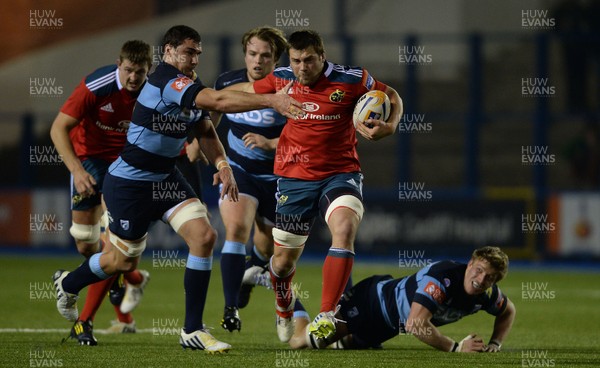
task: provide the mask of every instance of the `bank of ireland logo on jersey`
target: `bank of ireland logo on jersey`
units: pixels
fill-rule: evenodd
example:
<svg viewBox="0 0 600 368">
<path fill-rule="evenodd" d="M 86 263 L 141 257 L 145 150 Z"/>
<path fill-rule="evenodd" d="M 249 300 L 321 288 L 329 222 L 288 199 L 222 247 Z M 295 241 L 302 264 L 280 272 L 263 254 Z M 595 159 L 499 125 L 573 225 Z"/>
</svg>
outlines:
<svg viewBox="0 0 600 368">
<path fill-rule="evenodd" d="M 317 104 L 313 102 L 303 102 L 302 105 L 302 109 L 307 112 L 314 112 L 319 110 L 320 108 L 321 107 Z"/>
<path fill-rule="evenodd" d="M 120 219 L 120 225 L 123 230 L 128 231 L 130 227 L 130 223 L 129 220 Z"/>
</svg>

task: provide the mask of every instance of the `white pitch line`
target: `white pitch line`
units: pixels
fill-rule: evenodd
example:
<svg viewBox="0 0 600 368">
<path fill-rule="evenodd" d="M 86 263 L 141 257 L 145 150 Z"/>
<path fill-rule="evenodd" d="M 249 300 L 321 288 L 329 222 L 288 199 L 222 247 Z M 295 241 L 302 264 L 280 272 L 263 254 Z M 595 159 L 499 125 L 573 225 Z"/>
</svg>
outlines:
<svg viewBox="0 0 600 368">
<path fill-rule="evenodd" d="M 22 328 L 0 328 L 0 333 L 69 333 L 71 329 L 44 329 Z M 109 334 L 114 334 L 105 329 L 94 330 L 95 335 L 96 334 L 104 335 Z M 152 328 L 146 329 L 136 329 L 136 333 L 151 333 L 154 331 Z"/>
</svg>

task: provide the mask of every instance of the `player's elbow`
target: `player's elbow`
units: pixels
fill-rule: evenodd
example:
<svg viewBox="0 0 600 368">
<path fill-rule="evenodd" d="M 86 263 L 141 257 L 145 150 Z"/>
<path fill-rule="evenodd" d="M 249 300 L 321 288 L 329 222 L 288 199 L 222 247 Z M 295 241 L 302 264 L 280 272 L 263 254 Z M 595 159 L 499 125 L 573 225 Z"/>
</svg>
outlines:
<svg viewBox="0 0 600 368">
<path fill-rule="evenodd" d="M 211 111 L 216 111 L 221 112 L 225 107 L 227 103 L 225 93 L 222 91 L 217 91 L 209 88 L 205 88 L 196 96 L 195 101 L 196 107 L 204 110 Z"/>
<path fill-rule="evenodd" d="M 56 120 L 55 120 L 52 125 L 50 131 L 50 137 L 53 143 L 56 144 L 58 139 L 61 135 L 62 134 L 68 134 L 66 128 L 62 125 Z"/>
<path fill-rule="evenodd" d="M 409 334 L 414 335 L 420 339 L 420 337 L 418 336 L 426 335 L 422 332 L 424 331 L 426 326 L 425 322 L 421 319 L 417 319 L 409 317 L 406 322 L 406 323 L 404 327 L 407 334 Z"/>
<path fill-rule="evenodd" d="M 506 313 L 508 313 L 511 318 L 514 319 L 516 315 L 516 308 L 514 304 L 511 300 L 508 300 L 507 303 Z"/>
</svg>

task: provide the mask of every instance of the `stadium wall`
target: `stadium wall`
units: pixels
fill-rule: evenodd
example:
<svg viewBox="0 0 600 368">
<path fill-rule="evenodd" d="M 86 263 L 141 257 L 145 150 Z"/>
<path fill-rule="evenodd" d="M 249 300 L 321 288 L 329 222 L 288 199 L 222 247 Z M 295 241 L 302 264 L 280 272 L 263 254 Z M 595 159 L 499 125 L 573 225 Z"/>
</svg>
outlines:
<svg viewBox="0 0 600 368">
<path fill-rule="evenodd" d="M 453 256 L 467 253 L 474 248 L 484 245 L 501 246 L 512 259 L 534 259 L 540 257 L 587 257 L 600 258 L 600 224 L 597 220 L 600 216 L 600 193 L 568 193 L 552 196 L 549 201 L 540 203 L 536 201 L 531 191 L 495 188 L 486 191 L 484 198 L 431 200 L 436 194 L 426 192 L 399 190 L 396 202 L 382 198 L 373 193 L 365 192 L 365 203 L 366 213 L 358 233 L 355 246 L 357 252 L 385 258 L 392 258 L 407 251 L 425 252 L 431 257 Z M 69 192 L 61 189 L 36 189 L 31 191 L 15 190 L 0 191 L 0 248 L 47 249 L 75 249 L 69 233 L 70 221 Z M 186 249 L 185 244 L 165 223 L 157 222 L 150 231 L 148 245 L 150 249 Z M 317 219 L 306 249 L 312 252 L 326 250 L 330 245 L 330 234 L 322 220 Z M 211 222 L 222 238 L 224 229 L 217 206 L 210 206 Z M 220 252 L 220 241 L 216 247 L 216 253 Z"/>
</svg>

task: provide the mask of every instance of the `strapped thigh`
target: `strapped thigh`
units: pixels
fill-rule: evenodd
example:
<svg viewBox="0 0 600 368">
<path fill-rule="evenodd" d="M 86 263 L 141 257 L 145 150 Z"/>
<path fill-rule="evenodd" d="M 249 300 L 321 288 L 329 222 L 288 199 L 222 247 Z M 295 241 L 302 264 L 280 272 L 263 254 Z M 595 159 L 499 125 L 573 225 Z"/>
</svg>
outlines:
<svg viewBox="0 0 600 368">
<path fill-rule="evenodd" d="M 111 243 L 115 247 L 123 254 L 127 257 L 133 258 L 141 255 L 145 249 L 146 245 L 147 233 L 140 239 L 136 241 L 124 240 L 119 237 L 113 233 L 109 231 L 109 238 Z"/>
<path fill-rule="evenodd" d="M 168 221 L 173 229 L 177 232 L 182 225 L 186 222 L 190 220 L 203 217 L 207 217 L 207 210 L 205 205 L 200 202 L 196 197 L 194 200 L 189 202 L 185 204 L 181 204 L 172 208 L 172 209 L 166 212 L 164 217 L 169 217 L 171 212 L 179 207 L 179 211 Z"/>
</svg>

